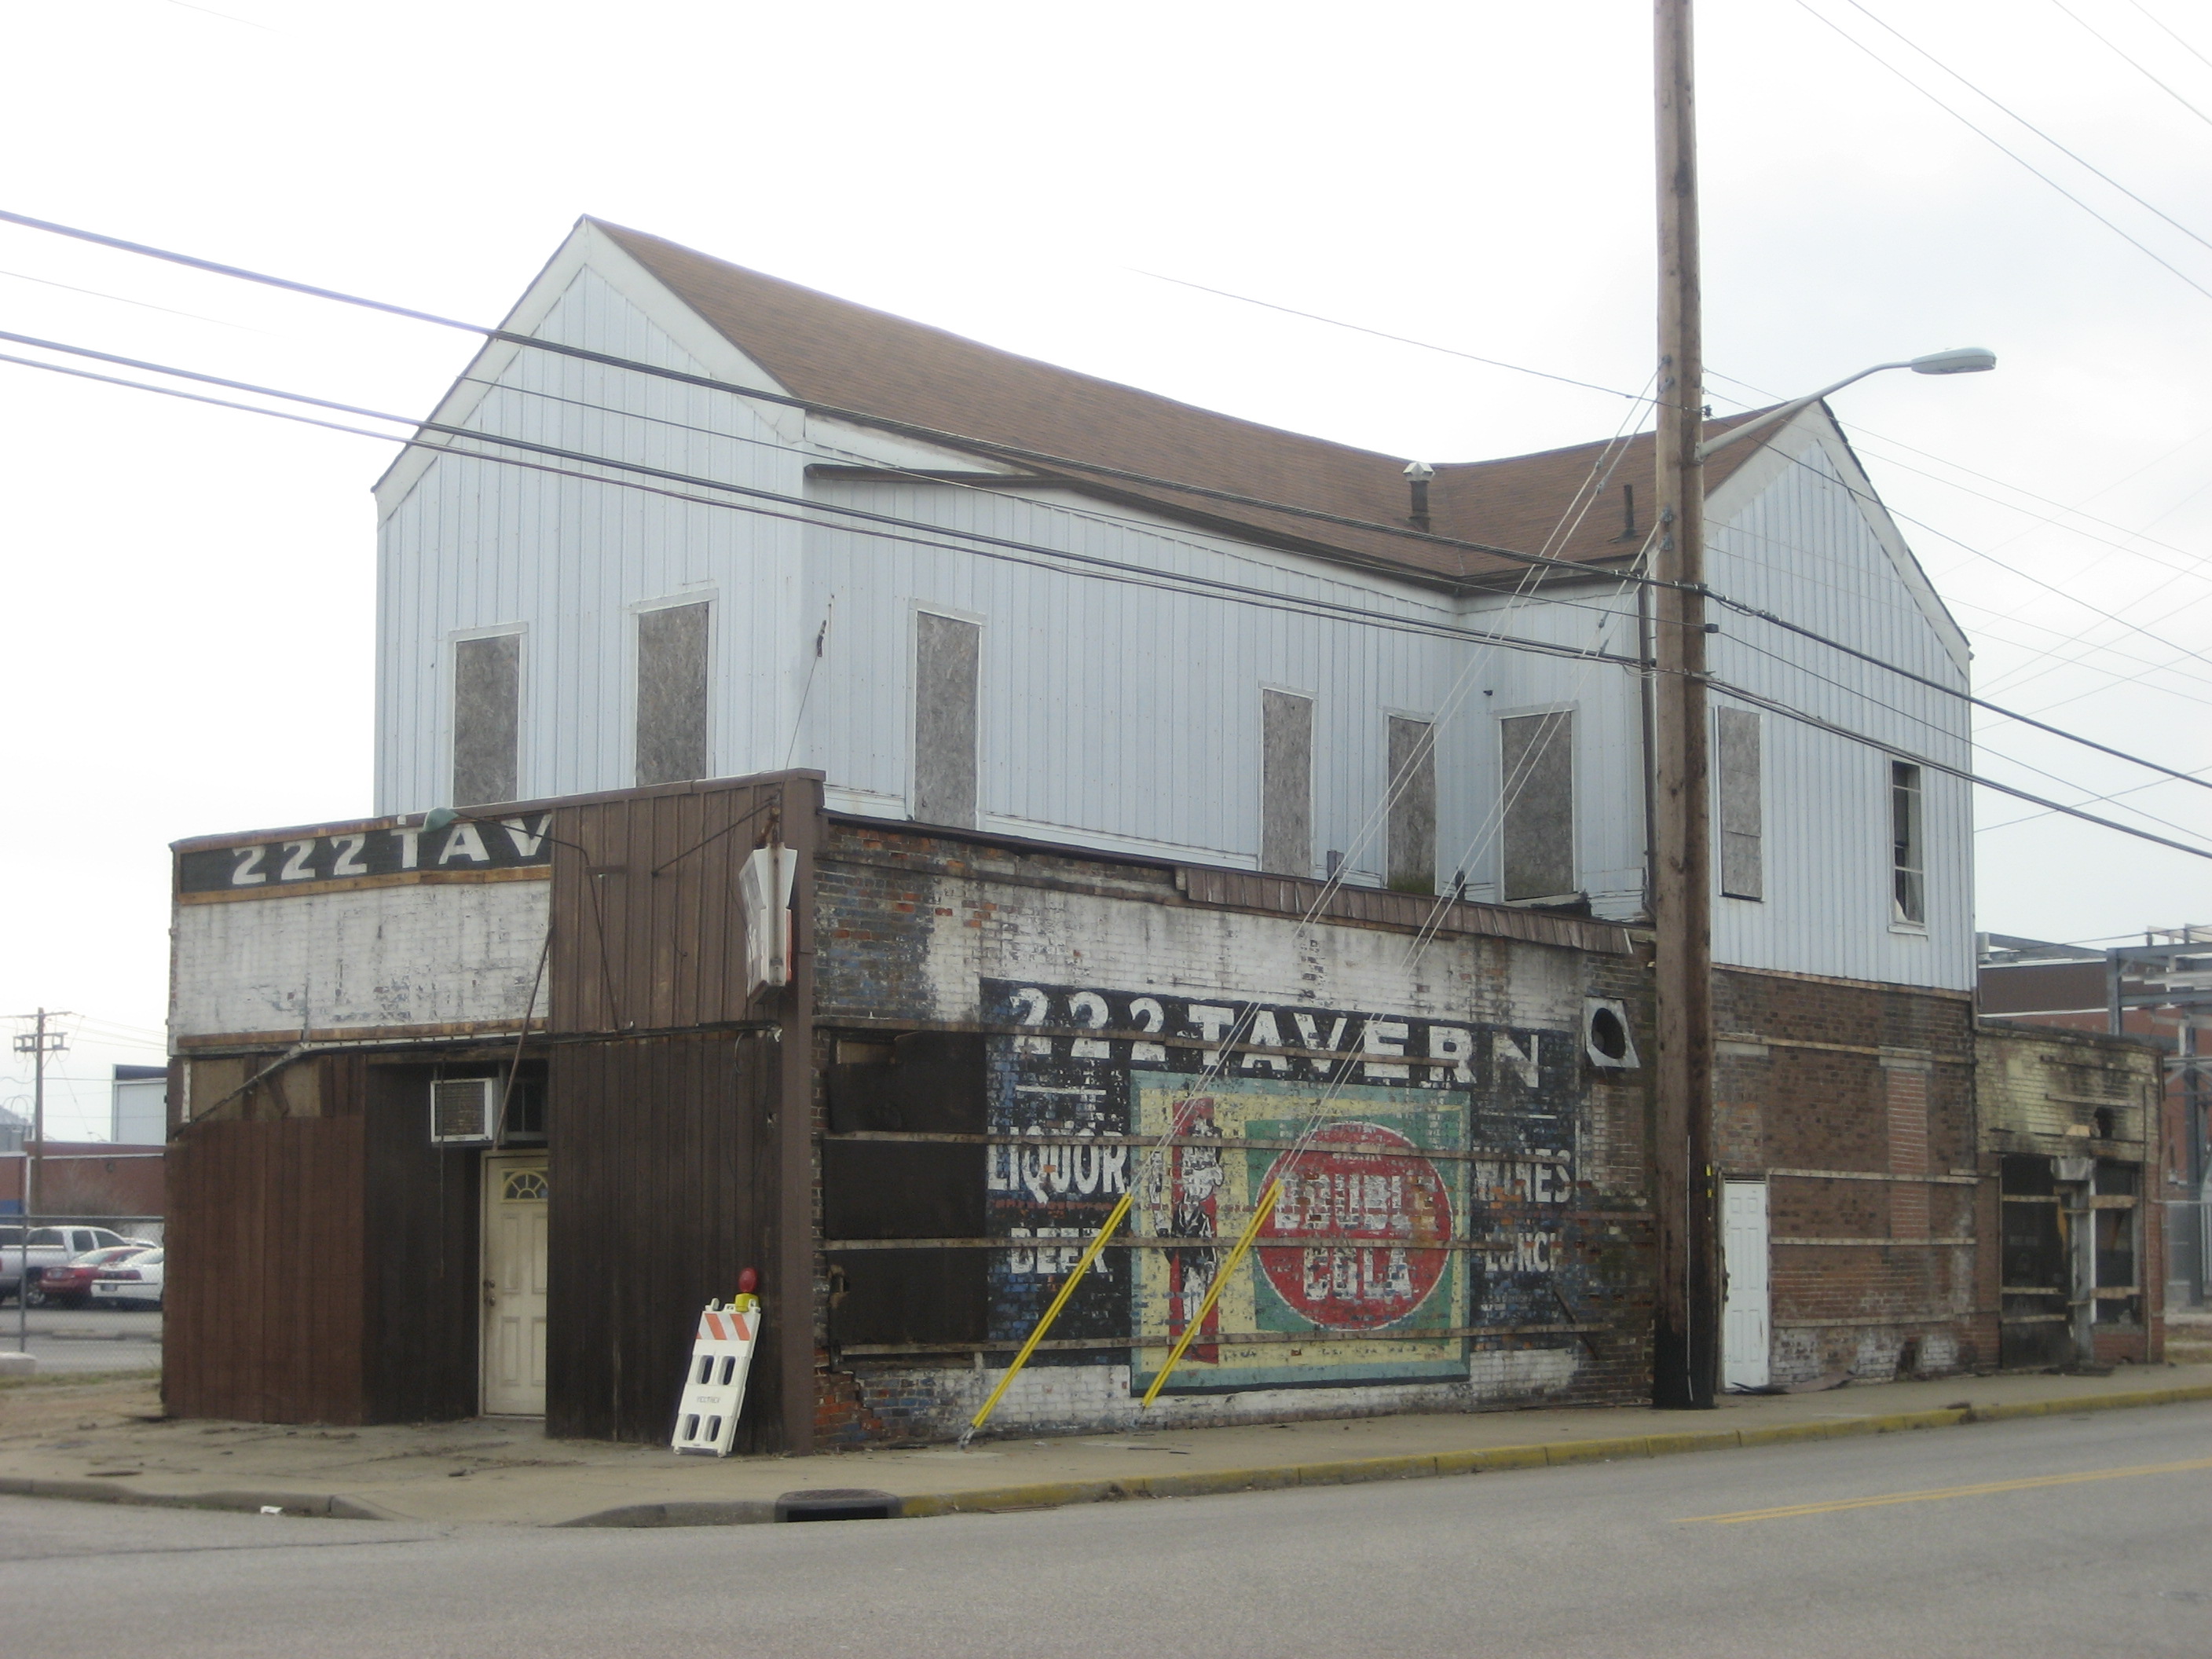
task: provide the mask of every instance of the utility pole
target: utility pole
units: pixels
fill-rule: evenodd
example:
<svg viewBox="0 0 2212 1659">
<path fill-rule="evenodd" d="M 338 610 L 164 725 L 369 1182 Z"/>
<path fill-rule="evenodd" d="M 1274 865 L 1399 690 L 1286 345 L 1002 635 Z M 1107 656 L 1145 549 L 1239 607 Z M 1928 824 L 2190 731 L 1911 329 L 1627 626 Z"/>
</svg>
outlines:
<svg viewBox="0 0 2212 1659">
<path fill-rule="evenodd" d="M 40 1008 L 32 1018 L 36 1021 L 33 1032 L 18 1034 L 15 1039 L 15 1052 L 31 1054 L 33 1066 L 33 1128 L 22 1201 L 27 1227 L 29 1218 L 38 1213 L 36 1200 L 43 1196 L 44 1090 L 46 1054 L 66 1049 L 66 1033 L 47 1030 L 48 1019 L 59 1017 L 59 1012 Z"/>
<path fill-rule="evenodd" d="M 1654 1334 L 1654 1404 L 1665 1408 L 1709 1408 L 1716 1403 L 1719 1313 L 1715 1257 L 1717 1214 L 1711 1164 L 1713 1039 L 1704 525 L 1702 337 L 1692 0 L 1655 0 L 1659 371 L 1656 440 L 1657 532 L 1655 608 L 1654 909 L 1658 1049 L 1655 1147 L 1659 1271 Z"/>
</svg>

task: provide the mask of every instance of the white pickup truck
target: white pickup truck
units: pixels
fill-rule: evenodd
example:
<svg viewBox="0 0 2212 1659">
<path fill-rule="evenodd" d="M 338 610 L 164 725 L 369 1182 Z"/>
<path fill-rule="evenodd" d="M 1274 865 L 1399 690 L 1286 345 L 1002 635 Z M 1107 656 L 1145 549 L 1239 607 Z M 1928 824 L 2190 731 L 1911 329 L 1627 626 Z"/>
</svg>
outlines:
<svg viewBox="0 0 2212 1659">
<path fill-rule="evenodd" d="M 40 1305 L 44 1299 L 38 1287 L 39 1275 L 45 1267 L 61 1266 L 88 1251 L 113 1246 L 147 1242 L 131 1240 L 105 1227 L 76 1224 L 33 1226 L 26 1237 L 23 1225 L 0 1223 L 0 1302 L 20 1297 L 27 1263 L 30 1305 Z"/>
</svg>

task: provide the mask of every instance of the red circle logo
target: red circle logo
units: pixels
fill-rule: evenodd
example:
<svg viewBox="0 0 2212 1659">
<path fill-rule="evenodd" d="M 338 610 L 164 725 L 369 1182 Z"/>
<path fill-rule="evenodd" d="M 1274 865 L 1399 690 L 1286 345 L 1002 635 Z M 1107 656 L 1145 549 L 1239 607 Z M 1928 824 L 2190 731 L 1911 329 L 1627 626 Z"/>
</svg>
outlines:
<svg viewBox="0 0 2212 1659">
<path fill-rule="evenodd" d="M 1448 1189 L 1435 1167 L 1403 1133 L 1376 1123 L 1348 1121 L 1319 1129 L 1302 1152 L 1283 1154 L 1268 1174 L 1284 1183 L 1257 1236 L 1260 1263 L 1270 1284 L 1292 1309 L 1321 1327 L 1358 1329 L 1382 1327 L 1407 1316 L 1425 1301 L 1444 1271 L 1446 1250 L 1412 1247 L 1449 1241 L 1454 1218 Z"/>
</svg>

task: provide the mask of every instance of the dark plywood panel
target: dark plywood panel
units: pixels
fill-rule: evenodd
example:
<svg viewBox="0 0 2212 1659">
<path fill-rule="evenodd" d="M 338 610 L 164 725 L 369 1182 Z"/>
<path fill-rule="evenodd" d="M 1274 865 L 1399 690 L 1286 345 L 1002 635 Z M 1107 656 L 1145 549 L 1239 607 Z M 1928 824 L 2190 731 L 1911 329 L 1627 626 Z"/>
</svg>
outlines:
<svg viewBox="0 0 2212 1659">
<path fill-rule="evenodd" d="M 209 1121 L 186 1127 L 173 1146 L 164 1356 L 165 1402 L 175 1415 L 264 1421 L 356 1423 L 363 1419 L 362 1230 L 363 1121 L 357 1114 L 299 1119 Z"/>
<path fill-rule="evenodd" d="M 556 1048 L 550 1058 L 549 1144 L 556 1189 L 550 1210 L 548 1431 L 558 1435 L 653 1442 L 669 1434 L 699 1310 L 711 1297 L 728 1298 L 747 1266 L 760 1271 L 768 1311 L 738 1441 L 747 1451 L 784 1449 L 781 1348 L 793 1336 L 811 1365 L 813 1311 L 810 1300 L 793 1310 L 773 1289 L 779 1167 L 772 1119 L 781 1101 L 781 1045 L 768 1034 L 720 1034 L 580 1044 Z"/>
<path fill-rule="evenodd" d="M 1386 885 L 1395 890 L 1432 896 L 1436 890 L 1436 822 L 1437 793 L 1433 725 L 1428 721 L 1392 715 L 1388 720 L 1388 749 L 1391 794 L 1388 812 Z"/>
<path fill-rule="evenodd" d="M 438 1066 L 372 1064 L 362 1066 L 365 1121 L 365 1327 L 368 1334 L 365 1413 L 370 1421 L 447 1420 L 473 1415 L 477 1409 L 480 1302 L 480 1153 L 476 1148 L 434 1146 L 428 1139 L 427 1100 Z"/>
<path fill-rule="evenodd" d="M 1272 873 L 1303 877 L 1312 874 L 1311 786 L 1314 706 L 1312 698 L 1271 689 L 1262 690 L 1262 744 L 1261 869 Z"/>
<path fill-rule="evenodd" d="M 783 785 L 683 785 L 621 799 L 563 807 L 555 811 L 550 991 L 552 1030 L 562 1032 L 653 1031 L 747 1020 L 759 1014 L 747 982 L 737 877 L 745 859 L 781 818 Z"/>
<path fill-rule="evenodd" d="M 983 1251 L 933 1250 L 872 1250 L 830 1258 L 830 1335 L 834 1346 L 981 1341 L 988 1340 L 988 1255 Z"/>
<path fill-rule="evenodd" d="M 915 704 L 914 714 L 914 817 L 922 823 L 973 829 L 977 823 L 980 625 L 924 611 L 916 614 Z"/>
<path fill-rule="evenodd" d="M 985 1148 L 978 1145 L 870 1141 L 848 1142 L 831 1139 L 823 1146 L 823 1236 L 830 1238 L 860 1239 L 979 1237 L 987 1233 Z"/>
</svg>

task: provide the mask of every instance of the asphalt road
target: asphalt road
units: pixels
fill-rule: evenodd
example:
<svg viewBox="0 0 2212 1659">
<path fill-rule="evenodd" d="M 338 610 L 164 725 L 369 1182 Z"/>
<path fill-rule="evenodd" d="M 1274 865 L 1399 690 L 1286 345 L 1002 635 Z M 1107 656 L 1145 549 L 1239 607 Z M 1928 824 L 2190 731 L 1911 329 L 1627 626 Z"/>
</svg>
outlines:
<svg viewBox="0 0 2212 1659">
<path fill-rule="evenodd" d="M 0 1499 L 0 1614 L 9 1650 L 42 1659 L 102 1658 L 157 1645 L 166 1658 L 276 1656 L 836 1656 L 1280 1659 L 1284 1656 L 1693 1656 L 2205 1655 L 2212 1644 L 2212 1406 L 2182 1406 L 1790 1447 L 1425 1481 L 923 1521 L 652 1530 L 450 1529 Z"/>
<path fill-rule="evenodd" d="M 160 1370 L 162 1314 L 158 1310 L 36 1307 L 21 1312 L 12 1302 L 0 1309 L 0 1350 L 29 1352 L 37 1358 L 40 1373 Z M 19 1350 L 19 1329 L 27 1335 L 22 1348 Z"/>
</svg>

